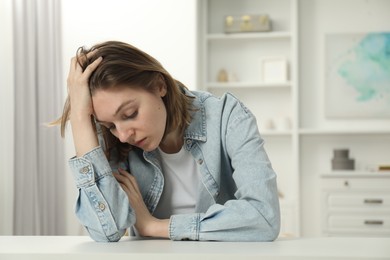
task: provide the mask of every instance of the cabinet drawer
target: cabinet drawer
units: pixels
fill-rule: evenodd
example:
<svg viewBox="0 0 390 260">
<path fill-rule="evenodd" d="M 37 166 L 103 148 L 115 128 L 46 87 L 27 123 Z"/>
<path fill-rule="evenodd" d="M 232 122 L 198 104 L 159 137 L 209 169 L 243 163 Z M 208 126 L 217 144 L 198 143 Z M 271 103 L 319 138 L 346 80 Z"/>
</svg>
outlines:
<svg viewBox="0 0 390 260">
<path fill-rule="evenodd" d="M 345 216 L 331 215 L 328 219 L 328 228 L 334 228 L 338 229 L 343 228 L 347 229 L 352 228 L 368 230 L 390 230 L 390 216 L 386 215 L 387 216 L 376 215 L 368 216 L 370 215 L 364 216 Z"/>
<path fill-rule="evenodd" d="M 368 191 L 390 191 L 390 178 L 345 178 L 326 178 L 322 179 L 322 188 L 325 190 L 342 190 L 347 191 L 351 190 Z"/>
<path fill-rule="evenodd" d="M 390 209 L 390 194 L 383 193 L 379 193 L 347 194 L 333 194 L 328 195 L 327 203 L 329 207 L 356 207 L 370 209 Z"/>
</svg>

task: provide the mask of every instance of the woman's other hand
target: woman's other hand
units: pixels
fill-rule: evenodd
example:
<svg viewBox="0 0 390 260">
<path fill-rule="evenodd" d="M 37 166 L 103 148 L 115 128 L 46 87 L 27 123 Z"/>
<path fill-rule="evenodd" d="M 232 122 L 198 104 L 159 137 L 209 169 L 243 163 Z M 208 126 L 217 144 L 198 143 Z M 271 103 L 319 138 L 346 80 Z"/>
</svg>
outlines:
<svg viewBox="0 0 390 260">
<path fill-rule="evenodd" d="M 136 222 L 135 227 L 141 236 L 155 237 L 159 237 L 168 238 L 169 236 L 168 231 L 169 219 L 161 220 L 156 218 L 151 215 L 146 206 L 144 202 L 136 180 L 131 174 L 126 171 L 122 169 L 118 169 L 119 172 L 114 175 L 116 179 L 126 193 L 128 197 L 130 204 L 134 210 L 136 214 Z"/>
</svg>

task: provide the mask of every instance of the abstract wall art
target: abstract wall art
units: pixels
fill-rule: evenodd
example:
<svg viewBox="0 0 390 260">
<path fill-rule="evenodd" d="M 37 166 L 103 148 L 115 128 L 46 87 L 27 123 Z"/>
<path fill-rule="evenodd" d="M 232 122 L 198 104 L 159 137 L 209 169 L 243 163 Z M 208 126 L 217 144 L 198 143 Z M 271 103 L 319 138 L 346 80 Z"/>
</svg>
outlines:
<svg viewBox="0 0 390 260">
<path fill-rule="evenodd" d="M 326 34 L 325 39 L 325 117 L 330 118 L 390 118 L 390 32 L 374 32 L 370 33 L 344 33 Z"/>
</svg>

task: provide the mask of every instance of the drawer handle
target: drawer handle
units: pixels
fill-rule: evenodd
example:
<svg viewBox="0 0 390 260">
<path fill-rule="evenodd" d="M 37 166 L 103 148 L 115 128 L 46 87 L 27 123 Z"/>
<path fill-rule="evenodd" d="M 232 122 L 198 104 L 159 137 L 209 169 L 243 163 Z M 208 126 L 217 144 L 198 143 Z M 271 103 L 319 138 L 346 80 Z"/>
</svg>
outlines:
<svg viewBox="0 0 390 260">
<path fill-rule="evenodd" d="M 364 199 L 364 203 L 369 204 L 382 204 L 383 202 L 383 200 L 381 199 Z"/>
<path fill-rule="evenodd" d="M 383 221 L 381 220 L 365 220 L 364 223 L 366 225 L 383 225 Z"/>
</svg>

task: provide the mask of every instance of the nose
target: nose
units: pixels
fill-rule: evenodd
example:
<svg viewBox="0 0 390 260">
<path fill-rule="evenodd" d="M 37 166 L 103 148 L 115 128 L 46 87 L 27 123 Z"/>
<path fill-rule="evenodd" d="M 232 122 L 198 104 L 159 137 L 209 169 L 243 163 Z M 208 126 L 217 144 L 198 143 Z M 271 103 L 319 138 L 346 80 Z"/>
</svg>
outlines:
<svg viewBox="0 0 390 260">
<path fill-rule="evenodd" d="M 121 141 L 119 142 L 125 143 L 129 142 L 130 137 L 135 134 L 133 130 L 129 128 L 125 128 L 118 126 L 117 127 L 117 138 Z"/>
</svg>

